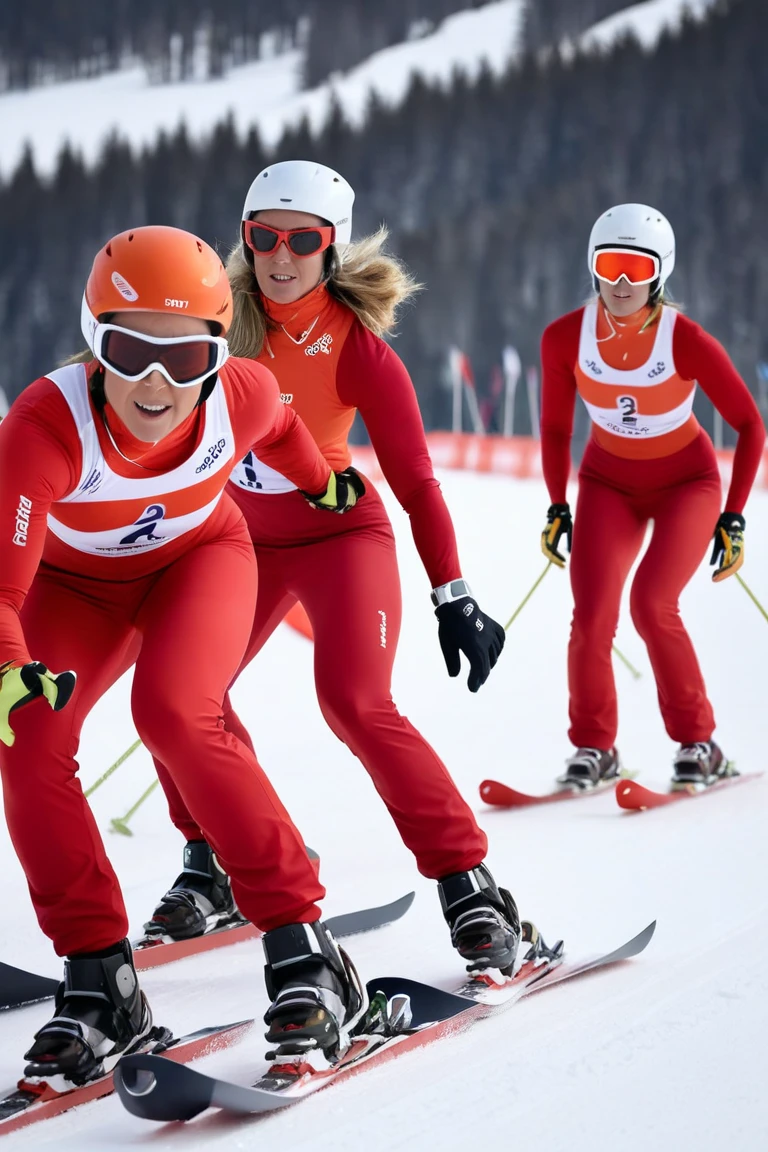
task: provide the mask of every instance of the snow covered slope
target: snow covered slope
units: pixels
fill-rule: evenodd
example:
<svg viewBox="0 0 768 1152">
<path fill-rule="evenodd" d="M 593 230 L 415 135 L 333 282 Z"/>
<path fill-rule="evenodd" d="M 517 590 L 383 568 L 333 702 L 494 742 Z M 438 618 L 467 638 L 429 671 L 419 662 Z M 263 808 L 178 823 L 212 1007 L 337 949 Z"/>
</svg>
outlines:
<svg viewBox="0 0 768 1152">
<path fill-rule="evenodd" d="M 90 80 L 69 82 L 0 96 L 0 174 L 7 174 L 17 166 L 26 142 L 31 142 L 38 170 L 50 172 L 66 139 L 91 163 L 96 159 L 106 137 L 115 132 L 136 147 L 152 143 L 161 130 L 173 131 L 183 120 L 194 137 L 206 135 L 231 112 L 237 127 L 244 133 L 255 123 L 269 145 L 277 141 L 286 127 L 297 124 L 305 114 L 315 130 L 323 125 L 335 93 L 351 121 L 362 121 L 369 92 L 373 89 L 384 101 L 397 102 L 404 96 L 415 73 L 430 81 L 447 83 L 456 67 L 474 76 L 485 59 L 499 73 L 515 51 L 523 0 L 498 0 L 448 18 L 428 36 L 379 51 L 353 69 L 310 91 L 300 92 L 301 53 L 297 51 L 233 69 L 225 79 L 150 87 L 142 68 L 120 71 Z"/>
<path fill-rule="evenodd" d="M 26 144 L 31 147 L 38 170 L 50 174 L 65 140 L 90 163 L 95 162 L 108 135 L 115 133 L 137 148 L 151 144 L 161 131 L 171 132 L 184 122 L 193 138 L 204 137 L 230 113 L 242 134 L 256 124 L 268 145 L 277 142 L 285 128 L 296 125 L 306 114 L 314 130 L 325 122 L 334 95 L 338 98 L 349 120 L 361 123 L 370 90 L 392 104 L 402 100 L 413 75 L 419 74 L 432 83 L 448 83 L 456 67 L 474 76 L 485 60 L 495 72 L 501 72 L 517 51 L 524 0 L 499 0 L 449 17 L 429 35 L 379 51 L 346 74 L 340 74 L 313 90 L 300 92 L 301 52 L 295 51 L 233 69 L 225 79 L 149 86 L 144 70 L 138 67 L 114 72 L 95 79 L 69 82 L 0 95 L 0 176 L 8 176 L 18 164 Z M 581 43 L 597 43 L 605 47 L 630 29 L 650 48 L 666 26 L 676 27 L 685 6 L 702 16 L 715 0 L 647 0 L 599 23 L 582 37 Z"/>
<path fill-rule="evenodd" d="M 580 47 L 598 46 L 606 50 L 621 37 L 632 33 L 648 51 L 653 49 L 664 31 L 669 30 L 675 31 L 680 27 L 685 11 L 696 18 L 704 18 L 717 0 L 644 0 L 597 23 L 579 38 Z"/>
<path fill-rule="evenodd" d="M 236 1125 L 205 1116 L 187 1127 L 156 1128 L 130 1117 L 112 1098 L 7 1137 L 7 1149 L 74 1152 L 152 1148 L 158 1152 L 289 1148 L 298 1152 L 414 1152 L 523 1145 L 553 1152 L 647 1152 L 648 1147 L 720 1152 L 727 1147 L 759 1150 L 768 1132 L 768 968 L 768 899 L 766 895 L 768 778 L 654 813 L 622 815 L 610 794 L 519 813 L 485 810 L 476 788 L 486 774 L 528 789 L 546 790 L 567 754 L 565 667 L 570 601 L 567 574 L 552 570 L 512 628 L 500 665 L 476 698 L 445 674 L 423 574 L 403 515 L 383 490 L 397 532 L 404 587 L 404 625 L 393 695 L 443 755 L 490 836 L 490 864 L 547 936 L 563 935 L 573 955 L 616 944 L 658 916 L 658 933 L 646 955 L 624 968 L 542 994 L 458 1037 L 360 1075 L 280 1116 Z M 363 975 L 403 974 L 449 986 L 459 973 L 431 882 L 419 877 L 361 767 L 323 725 L 313 691 L 311 646 L 282 628 L 236 686 L 236 702 L 253 735 L 262 760 L 310 844 L 321 853 L 328 914 L 390 899 L 415 887 L 417 902 L 402 922 L 348 944 Z M 683 598 L 682 610 L 695 641 L 719 719 L 718 738 L 744 771 L 766 768 L 765 670 L 768 627 L 734 579 L 715 587 L 703 565 Z M 486 608 L 505 622 L 544 566 L 537 542 L 548 500 L 543 484 L 453 472 L 441 477 L 457 525 L 464 570 Z M 135 816 L 133 840 L 108 833 L 109 818 L 126 812 L 153 777 L 149 759 L 142 750 L 94 796 L 94 810 L 123 883 L 135 931 L 178 871 L 181 847 L 157 792 Z M 157 1017 L 177 1030 L 264 1012 L 260 947 L 253 942 L 147 973 L 143 980 Z M 621 717 L 619 741 L 626 763 L 650 786 L 665 784 L 673 749 L 660 724 L 646 652 L 625 614 L 617 643 L 644 673 L 638 683 L 618 664 Z M 55 975 L 59 965 L 36 927 L 20 871 L 3 828 L 0 833 L 4 904 L 1 959 Z M 83 781 L 93 780 L 133 739 L 124 680 L 92 715 L 82 740 Z M 49 1010 L 43 1004 L 0 1017 L 0 1087 L 14 1083 L 25 1046 Z M 768 494 L 760 493 L 748 505 L 746 580 L 768 602 Z M 245 1082 L 264 1066 L 259 1026 L 243 1044 L 199 1065 Z"/>
</svg>

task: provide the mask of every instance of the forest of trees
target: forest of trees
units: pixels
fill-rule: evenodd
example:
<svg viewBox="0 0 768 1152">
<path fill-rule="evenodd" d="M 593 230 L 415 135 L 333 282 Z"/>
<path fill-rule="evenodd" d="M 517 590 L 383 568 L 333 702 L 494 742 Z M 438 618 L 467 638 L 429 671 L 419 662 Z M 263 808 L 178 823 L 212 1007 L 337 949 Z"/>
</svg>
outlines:
<svg viewBox="0 0 768 1152">
<path fill-rule="evenodd" d="M 524 40 L 527 51 L 534 51 L 558 42 L 563 38 L 577 35 L 599 21 L 633 5 L 638 0 L 532 0 L 526 7 L 524 17 Z"/>
<path fill-rule="evenodd" d="M 99 74 L 140 59 L 153 83 L 220 76 L 233 66 L 259 57 L 264 49 L 264 34 L 271 34 L 272 49 L 290 47 L 299 38 L 306 49 L 305 86 L 315 86 L 335 71 L 349 69 L 376 50 L 404 40 L 415 26 L 428 27 L 455 11 L 483 4 L 484 0 L 389 0 L 385 6 L 356 0 L 161 0 L 113 0 L 106 4 L 99 0 L 25 0 L 24 5 L 0 5 L 0 90 Z"/>
<path fill-rule="evenodd" d="M 768 359 L 768 212 L 768 74 L 763 47 L 768 36 L 768 7 L 763 0 L 721 0 L 706 23 L 687 23 L 679 36 L 664 36 L 653 55 L 627 40 L 609 54 L 541 61 L 530 55 L 499 79 L 485 72 L 474 85 L 459 78 L 448 93 L 415 81 L 404 105 L 391 111 L 372 100 L 364 132 L 349 128 L 338 108 L 320 137 L 312 137 L 305 125 L 285 135 L 276 152 L 266 153 L 256 133 L 240 141 L 230 124 L 222 124 L 205 146 L 193 145 L 183 130 L 139 155 L 112 141 L 93 171 L 66 152 L 53 179 L 39 179 L 29 158 L 0 189 L 0 316 L 5 339 L 0 385 L 10 400 L 32 379 L 81 346 L 78 305 L 91 260 L 108 236 L 124 228 L 150 222 L 174 224 L 198 232 L 225 252 L 237 236 L 243 194 L 254 176 L 269 160 L 302 157 L 320 159 L 344 172 L 357 191 L 353 232 L 359 236 L 386 221 L 392 249 L 404 258 L 427 289 L 404 314 L 395 345 L 414 376 L 428 427 L 450 425 L 450 399 L 443 383 L 447 347 L 456 342 L 470 355 L 482 390 L 509 342 L 517 346 L 525 364 L 537 362 L 540 332 L 552 318 L 578 305 L 590 291 L 585 248 L 593 219 L 610 204 L 633 199 L 656 205 L 670 217 L 678 237 L 678 262 L 670 287 L 692 316 L 724 342 L 751 387 L 757 361 Z"/>
</svg>

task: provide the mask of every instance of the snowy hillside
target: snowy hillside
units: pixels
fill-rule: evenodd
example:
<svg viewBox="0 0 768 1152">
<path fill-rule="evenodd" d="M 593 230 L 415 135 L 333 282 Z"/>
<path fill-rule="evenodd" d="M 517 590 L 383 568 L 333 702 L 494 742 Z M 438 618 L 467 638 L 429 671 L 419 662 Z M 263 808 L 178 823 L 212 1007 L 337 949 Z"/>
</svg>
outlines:
<svg viewBox="0 0 768 1152">
<path fill-rule="evenodd" d="M 581 47 L 599 47 L 607 50 L 617 39 L 630 33 L 648 50 L 652 50 L 665 30 L 677 31 L 686 12 L 695 18 L 703 18 L 716 0 L 645 0 L 599 22 L 581 36 L 579 42 Z"/>
<path fill-rule="evenodd" d="M 358 123 L 363 117 L 369 92 L 373 90 L 385 101 L 397 102 L 404 96 L 415 73 L 430 81 L 447 83 L 455 67 L 475 75 L 485 59 L 497 72 L 503 69 L 515 49 L 523 0 L 500 0 L 448 18 L 430 35 L 377 52 L 354 69 L 311 91 L 300 92 L 301 53 L 295 51 L 233 69 L 225 79 L 151 87 L 141 67 L 114 73 L 92 80 L 72 82 L 0 96 L 0 117 L 4 123 L 0 141 L 0 173 L 7 174 L 17 165 L 26 141 L 31 141 L 38 169 L 50 172 L 66 139 L 92 163 L 109 133 L 116 132 L 136 147 L 152 143 L 161 130 L 172 131 L 183 121 L 193 136 L 206 135 L 231 112 L 236 125 L 243 133 L 256 124 L 268 145 L 277 141 L 285 128 L 298 123 L 306 114 L 315 130 L 325 121 L 334 95 L 340 100 L 347 116 Z"/>
<path fill-rule="evenodd" d="M 300 92 L 301 53 L 296 51 L 233 69 L 225 79 L 150 87 L 143 68 L 126 69 L 91 80 L 69 82 L 0 95 L 0 177 L 13 172 L 28 144 L 40 172 L 51 173 L 62 145 L 67 141 L 89 162 L 95 161 L 106 138 L 114 132 L 137 148 L 151 144 L 161 131 L 171 132 L 184 122 L 193 137 L 205 136 L 230 113 L 242 134 L 256 124 L 268 145 L 276 142 L 286 127 L 295 126 L 306 115 L 315 130 L 325 121 L 334 95 L 338 98 L 348 118 L 358 124 L 363 118 L 369 91 L 375 91 L 383 100 L 394 103 L 402 99 L 415 73 L 431 82 L 448 83 L 456 67 L 474 76 L 484 60 L 496 71 L 501 71 L 517 51 L 524 0 L 499 0 L 449 17 L 429 35 L 379 51 L 352 70 L 311 91 Z M 664 27 L 676 25 L 685 6 L 702 15 L 714 0 L 648 0 L 601 22 L 581 39 L 583 43 L 598 42 L 604 47 L 630 29 L 651 47 Z"/>
<path fill-rule="evenodd" d="M 573 956 L 618 943 L 658 916 L 657 936 L 645 955 L 628 966 L 532 998 L 464 1035 L 408 1055 L 334 1087 L 281 1116 L 236 1125 L 209 1115 L 186 1126 L 154 1127 L 128 1116 L 113 1097 L 7 1137 L 7 1149 L 73 1152 L 149 1148 L 171 1152 L 256 1148 L 322 1152 L 489 1148 L 539 1148 L 547 1152 L 645 1152 L 651 1148 L 706 1152 L 764 1147 L 768 1126 L 768 978 L 765 965 L 768 778 L 654 813 L 621 815 L 611 794 L 519 813 L 490 811 L 479 802 L 477 784 L 488 775 L 544 792 L 567 755 L 565 657 L 570 609 L 568 575 L 552 570 L 512 628 L 500 666 L 476 698 L 445 674 L 423 574 L 403 515 L 384 491 L 397 531 L 406 613 L 393 693 L 400 706 L 441 752 L 490 836 L 490 864 L 547 936 L 563 935 Z M 389 900 L 415 887 L 416 903 L 401 923 L 348 943 L 364 977 L 401 973 L 449 987 L 459 974 L 432 883 L 420 878 L 363 771 L 323 724 L 313 692 L 311 646 L 282 627 L 236 688 L 236 702 L 253 735 L 261 758 L 308 841 L 321 855 L 329 914 Z M 719 720 L 718 739 L 745 772 L 765 768 L 765 662 L 768 628 L 734 579 L 715 587 L 702 565 L 681 605 L 697 647 Z M 543 484 L 453 472 L 441 477 L 457 526 L 464 571 L 485 607 L 505 622 L 544 566 L 537 542 L 548 500 Z M 124 814 L 153 778 L 148 756 L 140 751 L 94 796 L 94 807 L 124 887 L 135 932 L 178 870 L 181 847 L 156 792 L 133 820 L 133 840 L 108 833 L 110 817 Z M 265 1011 L 260 946 L 252 942 L 147 973 L 143 980 L 157 1017 L 178 1031 Z M 646 653 L 625 614 L 617 643 L 644 673 L 638 683 L 617 665 L 621 715 L 619 742 L 627 765 L 648 785 L 664 786 L 674 748 L 661 728 Z M 59 965 L 37 927 L 5 829 L 0 832 L 0 863 L 5 901 L 1 959 L 54 975 Z M 90 718 L 82 745 L 83 780 L 90 783 L 133 739 L 123 681 Z M 1 1016 L 0 1086 L 11 1087 L 31 1034 L 48 1016 L 42 1004 Z M 758 493 L 747 506 L 747 582 L 768 602 L 768 494 Z M 264 1066 L 259 1025 L 241 1045 L 198 1065 L 246 1083 Z"/>
</svg>

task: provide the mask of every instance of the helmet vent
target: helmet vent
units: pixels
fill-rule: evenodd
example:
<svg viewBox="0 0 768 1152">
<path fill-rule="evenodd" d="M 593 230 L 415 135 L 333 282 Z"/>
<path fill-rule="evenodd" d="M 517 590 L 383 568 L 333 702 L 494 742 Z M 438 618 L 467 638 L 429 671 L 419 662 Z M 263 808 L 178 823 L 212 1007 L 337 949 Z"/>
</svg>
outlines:
<svg viewBox="0 0 768 1152">
<path fill-rule="evenodd" d="M 112 256 L 111 242 L 106 246 L 105 251 L 107 256 L 110 257 Z"/>
<path fill-rule="evenodd" d="M 134 233 L 132 232 L 131 232 L 128 237 L 128 241 L 130 242 L 133 241 L 134 237 Z"/>
<path fill-rule="evenodd" d="M 198 239 L 197 244 L 198 249 L 202 254 L 203 248 L 201 243 Z"/>
</svg>

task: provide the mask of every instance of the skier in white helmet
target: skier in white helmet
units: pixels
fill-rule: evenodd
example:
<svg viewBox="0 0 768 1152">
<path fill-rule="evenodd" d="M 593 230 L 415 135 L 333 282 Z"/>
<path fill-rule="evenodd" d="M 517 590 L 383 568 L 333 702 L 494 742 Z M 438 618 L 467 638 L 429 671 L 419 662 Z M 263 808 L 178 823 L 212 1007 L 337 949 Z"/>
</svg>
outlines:
<svg viewBox="0 0 768 1152">
<path fill-rule="evenodd" d="M 733 769 L 712 737 L 716 723 L 693 646 L 679 616 L 679 598 L 712 542 L 713 581 L 722 581 L 740 569 L 744 555 L 744 508 L 760 462 L 766 432 L 755 402 L 722 346 L 702 328 L 665 302 L 664 289 L 675 263 L 675 237 L 669 221 L 656 209 L 642 204 L 619 204 L 600 215 L 589 239 L 588 265 L 597 293 L 595 300 L 549 324 L 542 337 L 543 392 L 541 429 L 543 468 L 551 502 L 541 543 L 545 555 L 559 567 L 566 564 L 559 542 L 566 536 L 575 608 L 569 647 L 570 738 L 576 748 L 559 783 L 584 790 L 615 779 L 621 770 L 616 741 L 618 718 L 611 654 L 624 584 L 643 543 L 649 520 L 654 524 L 651 541 L 631 586 L 631 612 L 635 627 L 647 644 L 666 730 L 678 747 L 674 760 L 672 789 L 709 785 Z M 722 512 L 720 475 L 712 442 L 692 412 L 697 382 L 738 436 L 731 482 Z M 571 434 L 576 393 L 582 397 L 591 418 L 591 433 L 579 471 L 579 496 L 574 521 L 567 500 Z"/>
<path fill-rule="evenodd" d="M 267 167 L 251 184 L 242 212 L 241 239 L 227 264 L 235 302 L 230 346 L 233 352 L 268 365 L 277 377 L 284 400 L 301 416 L 327 459 L 359 492 L 351 512 L 324 524 L 291 482 L 251 452 L 234 472 L 229 490 L 245 515 L 259 564 L 259 596 L 250 642 L 241 667 L 247 666 L 296 600 L 304 605 L 314 631 L 316 688 L 323 715 L 334 732 L 364 764 L 423 875 L 435 879 L 454 947 L 474 967 L 512 968 L 521 930 L 515 903 L 484 866 L 488 840 L 437 754 L 391 701 L 391 675 L 401 622 L 401 597 L 394 538 L 388 516 L 373 485 L 351 468 L 348 435 L 357 411 L 362 415 L 386 479 L 410 518 L 414 540 L 428 576 L 438 623 L 438 637 L 450 676 L 459 675 L 462 652 L 470 663 L 468 686 L 473 693 L 485 682 L 504 645 L 504 628 L 481 610 L 461 570 L 452 522 L 432 469 L 414 387 L 402 362 L 382 337 L 394 327 L 396 309 L 418 287 L 397 261 L 382 251 L 386 230 L 350 245 L 354 191 L 337 171 L 309 161 L 289 161 Z M 266 933 L 265 946 L 275 1000 L 267 1015 L 270 1041 L 299 1036 L 321 1004 L 335 1014 L 349 1002 L 348 989 L 298 937 L 289 940 Z M 220 909 L 232 909 L 228 884 L 162 764 L 157 765 L 175 823 L 188 840 L 188 849 L 208 856 L 207 877 L 185 870 L 156 910 L 149 929 L 189 936 L 203 932 Z M 225 712 L 226 728 L 250 745 L 247 733 L 231 708 Z"/>
</svg>

